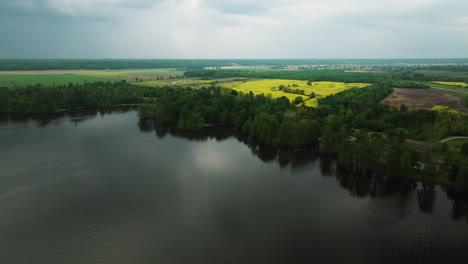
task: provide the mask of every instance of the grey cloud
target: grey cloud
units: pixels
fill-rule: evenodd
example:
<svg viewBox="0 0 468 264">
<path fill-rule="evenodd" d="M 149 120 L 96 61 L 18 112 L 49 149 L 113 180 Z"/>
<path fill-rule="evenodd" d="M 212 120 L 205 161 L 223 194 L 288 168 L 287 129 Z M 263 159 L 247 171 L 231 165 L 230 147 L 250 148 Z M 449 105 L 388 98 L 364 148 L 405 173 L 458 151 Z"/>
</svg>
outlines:
<svg viewBox="0 0 468 264">
<path fill-rule="evenodd" d="M 404 0 L 384 0 L 378 3 L 370 0 L 274 0 L 270 1 L 250 0 L 229 1 L 225 0 L 105 0 L 60 0 L 0 1 L 0 57 L 9 58 L 174 58 L 316 58 L 377 57 L 381 58 L 410 57 L 468 57 L 468 14 L 468 2 L 459 0 L 420 0 L 407 7 Z"/>
</svg>

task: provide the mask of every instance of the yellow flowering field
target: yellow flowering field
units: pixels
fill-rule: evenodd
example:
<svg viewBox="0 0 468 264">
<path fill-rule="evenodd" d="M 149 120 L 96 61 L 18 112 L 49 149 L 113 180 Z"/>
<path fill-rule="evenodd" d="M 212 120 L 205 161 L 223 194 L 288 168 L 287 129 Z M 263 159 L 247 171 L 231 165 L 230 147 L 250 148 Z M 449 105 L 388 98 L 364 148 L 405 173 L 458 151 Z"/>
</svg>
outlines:
<svg viewBox="0 0 468 264">
<path fill-rule="evenodd" d="M 251 91 L 255 94 L 264 94 L 266 95 L 271 94 L 273 98 L 278 98 L 284 96 L 293 101 L 298 96 L 304 97 L 303 98 L 305 106 L 315 107 L 319 105 L 317 99 L 341 92 L 354 87 L 362 88 L 371 84 L 363 83 L 353 83 L 331 82 L 313 82 L 309 86 L 307 81 L 278 79 L 268 79 L 266 80 L 259 80 L 239 82 L 223 83 L 219 85 L 224 87 L 233 89 L 237 91 L 247 93 Z M 280 85 L 282 85 L 293 90 L 304 90 L 305 95 L 301 95 L 292 93 L 285 92 L 279 89 Z M 309 95 L 313 92 L 315 93 L 316 98 L 312 99 L 309 99 Z"/>
<path fill-rule="evenodd" d="M 435 83 L 444 85 L 459 86 L 464 87 L 468 87 L 468 83 L 460 82 L 432 82 Z"/>
<path fill-rule="evenodd" d="M 318 107 L 318 99 L 347 90 L 354 87 L 361 88 L 368 86 L 368 83 L 355 83 L 327 82 L 323 81 L 319 82 L 312 82 L 310 86 L 307 81 L 279 79 L 264 79 L 230 78 L 207 80 L 203 80 L 199 78 L 181 78 L 179 79 L 173 79 L 155 80 L 142 82 L 138 82 L 135 84 L 155 87 L 158 86 L 166 86 L 185 87 L 190 86 L 194 88 L 205 86 L 216 85 L 235 90 L 239 92 L 248 93 L 251 91 L 255 94 L 262 94 L 267 95 L 271 94 L 272 98 L 278 98 L 283 96 L 287 97 L 290 101 L 294 101 L 295 98 L 299 96 L 303 98 L 304 105 L 311 107 Z M 284 91 L 279 89 L 281 85 L 290 90 L 304 90 L 304 95 Z M 310 96 L 312 92 L 315 93 L 315 98 L 311 99 Z"/>
</svg>

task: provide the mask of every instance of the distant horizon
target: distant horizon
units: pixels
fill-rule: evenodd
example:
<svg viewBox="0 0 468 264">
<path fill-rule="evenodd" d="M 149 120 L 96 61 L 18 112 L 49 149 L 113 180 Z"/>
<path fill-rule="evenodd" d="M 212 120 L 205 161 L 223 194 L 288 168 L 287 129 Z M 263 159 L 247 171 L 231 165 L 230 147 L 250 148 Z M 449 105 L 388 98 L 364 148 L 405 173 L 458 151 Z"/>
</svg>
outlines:
<svg viewBox="0 0 468 264">
<path fill-rule="evenodd" d="M 0 60 L 461 60 L 468 59 L 468 57 L 426 57 L 412 58 L 408 57 L 394 58 L 367 58 L 353 57 L 345 58 L 347 57 L 339 58 L 228 58 L 230 57 L 222 58 L 115 58 L 76 58 L 72 57 L 56 58 L 29 58 L 13 57 L 11 58 L 0 58 Z"/>
</svg>

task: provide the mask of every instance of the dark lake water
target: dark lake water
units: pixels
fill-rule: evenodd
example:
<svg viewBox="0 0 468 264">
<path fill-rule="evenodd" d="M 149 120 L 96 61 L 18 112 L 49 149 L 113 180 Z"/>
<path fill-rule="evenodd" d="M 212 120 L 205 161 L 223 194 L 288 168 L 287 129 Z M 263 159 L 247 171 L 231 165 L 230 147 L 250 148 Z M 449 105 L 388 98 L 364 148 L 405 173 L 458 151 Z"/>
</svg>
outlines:
<svg viewBox="0 0 468 264">
<path fill-rule="evenodd" d="M 0 263 L 92 264 L 96 263 L 127 264 L 152 263 L 270 263 L 320 263 L 326 262 L 367 263 L 434 263 L 468 259 L 468 209 L 466 200 L 440 186 L 408 185 L 379 178 L 353 176 L 338 169 L 334 161 L 311 151 L 279 151 L 245 144 L 225 128 L 217 128 L 201 133 L 184 134 L 172 129 L 139 125 L 136 111 L 121 111 L 105 113 L 81 113 L 55 118 L 28 119 L 2 116 L 0 120 Z"/>
</svg>

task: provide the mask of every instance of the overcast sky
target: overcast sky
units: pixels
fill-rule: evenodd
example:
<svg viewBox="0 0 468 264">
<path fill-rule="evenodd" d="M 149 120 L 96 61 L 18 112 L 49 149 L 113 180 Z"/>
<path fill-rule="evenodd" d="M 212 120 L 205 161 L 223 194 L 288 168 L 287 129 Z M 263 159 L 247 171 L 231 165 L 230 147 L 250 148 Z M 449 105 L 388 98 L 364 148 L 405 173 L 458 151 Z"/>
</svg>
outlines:
<svg viewBox="0 0 468 264">
<path fill-rule="evenodd" d="M 7 0 L 0 0 L 0 58 L 460 58 L 468 58 L 468 0 L 462 0 Z"/>
</svg>

